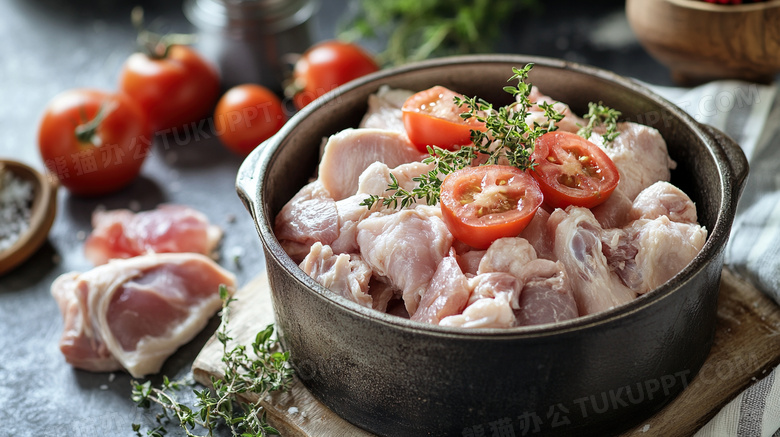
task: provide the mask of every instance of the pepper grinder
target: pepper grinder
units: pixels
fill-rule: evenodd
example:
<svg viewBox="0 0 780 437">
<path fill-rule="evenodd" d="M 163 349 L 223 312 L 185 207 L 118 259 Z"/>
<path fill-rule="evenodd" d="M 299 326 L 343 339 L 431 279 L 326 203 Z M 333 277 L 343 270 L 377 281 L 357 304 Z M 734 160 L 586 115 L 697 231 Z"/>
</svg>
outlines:
<svg viewBox="0 0 780 437">
<path fill-rule="evenodd" d="M 223 87 L 227 88 L 244 83 L 256 83 L 267 87 L 277 93 L 281 93 L 284 81 L 289 70 L 289 56 L 302 53 L 312 44 L 309 22 L 317 8 L 315 0 L 185 0 L 184 7 L 185 16 L 198 30 L 197 48 L 220 69 Z"/>
</svg>

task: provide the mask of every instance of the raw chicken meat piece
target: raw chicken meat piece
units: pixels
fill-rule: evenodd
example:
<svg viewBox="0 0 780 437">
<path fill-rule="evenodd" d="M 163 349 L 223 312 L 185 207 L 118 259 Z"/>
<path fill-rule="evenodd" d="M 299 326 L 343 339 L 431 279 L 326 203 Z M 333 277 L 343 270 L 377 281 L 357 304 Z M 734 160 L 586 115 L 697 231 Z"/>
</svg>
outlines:
<svg viewBox="0 0 780 437">
<path fill-rule="evenodd" d="M 222 231 L 218 226 L 212 225 L 204 214 L 189 207 L 181 205 L 165 204 L 153 210 L 136 213 L 125 209 L 105 211 L 94 211 L 92 218 L 93 230 L 85 242 L 85 257 L 95 265 L 103 265 L 111 259 L 128 258 L 149 253 L 168 253 L 187 252 L 209 254 L 214 250 L 222 236 Z"/>
<path fill-rule="evenodd" d="M 558 129 L 563 131 L 575 133 L 579 130 L 580 126 L 588 125 L 586 121 L 572 112 L 568 105 L 554 100 L 550 97 L 542 93 L 536 86 L 532 86 L 528 99 L 532 102 L 536 104 L 529 109 L 529 115 L 525 118 L 530 127 L 535 122 L 541 125 L 546 125 L 547 121 L 543 110 L 537 105 L 544 103 L 552 104 L 554 109 L 560 113 L 564 114 L 564 118 L 557 123 Z"/>
<path fill-rule="evenodd" d="M 377 161 L 385 163 L 388 167 L 392 168 L 402 164 L 421 160 L 428 154 L 421 154 L 409 141 L 405 134 L 387 130 L 358 128 L 360 129 L 346 129 L 330 137 L 327 142 L 318 169 L 319 180 L 334 200 L 341 200 L 356 193 L 360 176 L 367 167 Z"/>
<path fill-rule="evenodd" d="M 433 164 L 425 164 L 421 162 L 413 162 L 400 165 L 392 169 L 385 164 L 380 162 L 376 162 L 372 164 L 360 175 L 357 193 L 366 195 L 371 194 L 382 196 L 392 195 L 394 191 L 388 191 L 388 186 L 392 183 L 391 174 L 394 176 L 400 187 L 410 192 L 420 184 L 413 179 L 432 170 L 434 166 Z"/>
<path fill-rule="evenodd" d="M 374 162 L 360 175 L 357 194 L 336 202 L 339 226 L 339 235 L 331 244 L 335 253 L 348 253 L 357 252 L 358 248 L 356 239 L 358 223 L 372 213 L 390 214 L 394 210 L 385 208 L 379 204 L 374 205 L 371 210 L 360 204 L 371 194 L 382 196 L 392 195 L 386 189 L 392 181 L 390 174 L 396 177 L 400 187 L 410 191 L 418 185 L 412 179 L 425 172 L 430 171 L 431 166 L 418 162 L 403 164 L 391 170 L 386 164 L 379 162 Z M 424 205 L 424 200 L 417 202 Z"/>
<path fill-rule="evenodd" d="M 661 216 L 654 219 L 640 219 L 633 222 L 623 230 L 612 230 L 603 236 L 604 252 L 610 264 L 624 283 L 636 293 L 642 294 L 654 289 L 670 279 L 688 265 L 701 250 L 706 240 L 707 230 L 696 223 L 679 223 L 671 221 L 667 216 Z"/>
<path fill-rule="evenodd" d="M 503 293 L 508 294 L 510 303 L 514 307 L 518 301 L 523 285 L 519 279 L 510 273 L 500 272 L 489 272 L 480 274 L 468 280 L 471 291 L 471 295 L 469 296 L 468 303 L 470 305 L 483 298 L 494 298 L 499 294 Z"/>
<path fill-rule="evenodd" d="M 606 229 L 613 228 L 619 228 L 626 225 L 631 221 L 630 214 L 633 204 L 631 200 L 617 187 L 605 202 L 591 209 L 595 217 L 600 224 L 602 228 Z"/>
<path fill-rule="evenodd" d="M 197 335 L 222 305 L 218 290 L 222 284 L 232 289 L 235 285 L 235 277 L 206 256 L 192 253 L 147 254 L 129 259 L 117 259 L 84 273 L 75 272 L 63 274 L 53 282 L 51 292 L 58 304 L 64 319 L 64 329 L 59 346 L 67 362 L 80 369 L 99 372 L 125 369 L 136 378 L 159 371 L 165 360 L 179 348 Z"/>
<path fill-rule="evenodd" d="M 475 279 L 491 272 L 506 272 L 516 279 L 519 287 L 516 292 L 510 294 L 510 301 L 517 320 L 517 325 L 524 325 L 555 322 L 577 317 L 578 311 L 572 287 L 568 280 L 562 263 L 539 258 L 528 241 L 522 238 L 502 238 L 494 242 L 488 249 L 480 264 L 479 274 Z M 476 288 L 472 298 L 481 294 Z M 507 287 L 496 287 L 500 289 Z"/>
<path fill-rule="evenodd" d="M 372 298 L 367 292 L 372 273 L 371 269 L 357 254 L 341 254 L 335 255 L 329 246 L 316 242 L 311 247 L 311 251 L 299 266 L 305 273 L 330 290 L 344 297 L 368 308 L 372 308 Z"/>
<path fill-rule="evenodd" d="M 428 288 L 423 295 L 417 310 L 410 319 L 425 323 L 438 324 L 441 319 L 451 315 L 460 314 L 467 304 L 471 292 L 467 278 L 460 269 L 454 251 L 450 249 L 450 254 L 440 262 Z"/>
<path fill-rule="evenodd" d="M 697 223 L 696 209 L 693 203 L 681 190 L 666 182 L 660 181 L 642 191 L 635 199 L 629 213 L 629 218 L 636 219 L 621 229 L 611 229 L 602 233 L 603 252 L 614 272 L 619 276 L 623 283 L 637 293 L 645 293 L 659 286 L 683 269 L 696 255 L 702 248 L 707 236 L 706 230 Z"/>
<path fill-rule="evenodd" d="M 493 272 L 503 272 L 512 274 L 516 277 L 521 278 L 526 265 L 531 261 L 537 259 L 536 252 L 529 242 L 523 238 L 515 237 L 499 238 L 491 244 L 482 258 L 479 265 L 478 274 Z"/>
<path fill-rule="evenodd" d="M 478 268 L 482 258 L 485 254 L 487 250 L 474 250 L 469 246 L 462 244 L 470 249 L 462 253 L 458 254 L 456 258 L 460 267 L 462 272 L 469 277 L 477 275 Z"/>
<path fill-rule="evenodd" d="M 410 210 L 402 210 L 392 214 L 373 214 L 358 224 L 357 240 L 361 255 L 377 275 L 386 277 L 388 282 L 402 291 L 403 299 L 408 313 L 413 316 L 423 295 L 427 289 L 440 262 L 448 253 L 453 241 L 453 237 L 440 217 L 441 212 L 437 207 L 419 206 Z"/>
<path fill-rule="evenodd" d="M 607 259 L 602 251 L 602 236 L 603 230 L 589 209 L 569 206 L 566 210 L 558 209 L 553 212 L 548 223 L 554 235 L 554 253 L 557 259 L 562 262 L 571 284 L 579 315 L 587 315 L 603 311 L 633 300 L 636 296 L 635 292 L 628 288 L 612 270 Z"/>
<path fill-rule="evenodd" d="M 635 198 L 629 213 L 630 220 L 643 219 L 654 219 L 663 216 L 667 216 L 672 222 L 689 223 L 694 224 L 698 222 L 697 213 L 695 205 L 689 197 L 680 189 L 668 182 L 659 181 L 644 190 Z"/>
<path fill-rule="evenodd" d="M 372 212 L 376 211 L 380 208 L 376 206 L 371 210 L 367 209 L 362 203 L 365 199 L 367 195 L 357 194 L 344 199 L 340 200 L 335 203 L 336 206 L 338 227 L 338 236 L 330 244 L 334 252 L 338 254 L 343 253 L 355 253 L 359 250 L 357 244 L 357 226 L 360 221 L 369 216 Z"/>
<path fill-rule="evenodd" d="M 401 89 L 391 89 L 388 85 L 384 85 L 379 88 L 376 94 L 370 95 L 368 99 L 368 111 L 364 116 L 359 126 L 361 128 L 372 128 L 390 130 L 405 133 L 405 129 L 402 117 L 402 107 L 406 100 L 415 93 L 412 91 Z"/>
<path fill-rule="evenodd" d="M 549 220 L 550 214 L 544 207 L 539 207 L 534 216 L 527 226 L 519 235 L 519 237 L 526 239 L 536 251 L 536 255 L 541 258 L 549 259 L 553 259 L 553 250 L 552 245 L 553 237 L 547 225 L 547 221 Z"/>
<path fill-rule="evenodd" d="M 361 204 L 370 194 L 387 195 L 386 188 L 391 181 L 390 174 L 395 176 L 401 187 L 410 190 L 418 184 L 411 179 L 430 170 L 431 166 L 418 162 L 403 164 L 391 169 L 384 163 L 374 162 L 360 175 L 358 193 L 340 200 L 334 201 L 319 179 L 312 182 L 299 191 L 282 209 L 275 219 L 275 234 L 288 254 L 299 264 L 308 253 L 312 244 L 317 241 L 330 246 L 336 254 L 357 252 L 357 224 L 373 212 L 387 214 L 393 212 L 376 205 L 370 210 Z"/>
<path fill-rule="evenodd" d="M 609 229 L 601 232 L 602 252 L 606 258 L 610 268 L 620 279 L 626 286 L 636 292 L 641 292 L 642 272 L 636 267 L 636 256 L 639 250 L 639 247 L 633 235 L 622 228 L 618 229 Z"/>
<path fill-rule="evenodd" d="M 565 268 L 561 262 L 555 262 L 545 259 L 538 259 L 528 263 L 523 272 L 523 280 L 524 284 L 518 300 L 513 306 L 517 326 L 523 326 L 558 322 L 575 318 L 579 315 L 571 286 L 565 273 Z"/>
<path fill-rule="evenodd" d="M 275 220 L 274 233 L 289 256 L 299 264 L 309 252 L 312 244 L 319 241 L 323 244 L 331 244 L 339 235 L 339 218 L 336 203 L 319 181 L 314 181 L 302 188 L 281 210 Z"/>
<path fill-rule="evenodd" d="M 509 301 L 510 297 L 508 293 L 498 293 L 492 298 L 477 299 L 474 303 L 466 307 L 461 314 L 449 316 L 442 319 L 438 324 L 442 326 L 447 326 L 469 328 L 508 328 L 514 326 L 516 321 L 514 314 Z"/>
<path fill-rule="evenodd" d="M 665 140 L 657 130 L 651 127 L 631 122 L 620 122 L 618 126 L 619 135 L 609 145 L 604 145 L 603 137 L 595 131 L 588 140 L 599 145 L 612 160 L 618 169 L 620 178 L 617 189 L 621 190 L 631 201 L 643 190 L 658 181 L 670 181 L 670 169 L 676 168 L 676 163 L 669 157 Z"/>
</svg>

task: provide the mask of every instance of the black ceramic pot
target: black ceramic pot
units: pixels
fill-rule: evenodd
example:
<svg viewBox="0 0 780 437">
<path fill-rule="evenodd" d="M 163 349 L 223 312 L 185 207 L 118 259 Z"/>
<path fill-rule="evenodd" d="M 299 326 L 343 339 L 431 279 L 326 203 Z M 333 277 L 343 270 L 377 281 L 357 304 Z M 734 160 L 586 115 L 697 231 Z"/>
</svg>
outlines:
<svg viewBox="0 0 780 437">
<path fill-rule="evenodd" d="M 638 425 L 678 395 L 695 376 L 710 351 L 715 329 L 716 309 L 724 249 L 748 168 L 743 152 L 729 137 L 698 123 L 675 106 L 635 82 L 606 71 L 557 60 L 519 56 L 487 55 L 437 59 L 384 71 L 362 78 L 321 98 L 293 117 L 280 132 L 247 157 L 238 174 L 238 193 L 254 218 L 264 249 L 277 324 L 283 344 L 290 352 L 299 378 L 318 399 L 351 423 L 380 435 L 397 436 L 451 435 L 516 435 L 607 435 Z M 418 323 L 369 310 L 332 293 L 304 274 L 283 250 L 272 232 L 274 216 L 314 173 L 322 138 L 346 128 L 357 126 L 367 107 L 367 97 L 381 85 L 418 90 L 441 84 L 468 95 L 477 95 L 497 105 L 508 103 L 510 98 L 502 89 L 514 66 L 520 67 L 534 61 L 529 80 L 553 98 L 569 104 L 576 113 L 585 113 L 588 101 L 600 101 L 621 111 L 624 119 L 654 126 L 664 135 L 672 158 L 679 162 L 671 181 L 687 192 L 696 203 L 701 223 L 710 231 L 701 253 L 671 281 L 625 305 L 608 311 L 553 325 L 507 329 L 464 330 Z"/>
</svg>

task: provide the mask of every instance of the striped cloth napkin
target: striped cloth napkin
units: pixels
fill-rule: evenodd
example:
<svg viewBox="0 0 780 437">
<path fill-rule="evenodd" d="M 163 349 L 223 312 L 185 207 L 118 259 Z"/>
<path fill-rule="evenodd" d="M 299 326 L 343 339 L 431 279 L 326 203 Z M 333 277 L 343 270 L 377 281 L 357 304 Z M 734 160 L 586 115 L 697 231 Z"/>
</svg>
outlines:
<svg viewBox="0 0 780 437">
<path fill-rule="evenodd" d="M 735 81 L 716 81 L 695 88 L 649 87 L 685 110 L 698 121 L 715 127 L 725 132 L 742 147 L 750 163 L 750 175 L 738 207 L 737 215 L 726 251 L 726 264 L 780 304 L 780 93 L 776 93 L 775 85 L 765 85 Z M 775 368 L 772 372 L 751 386 L 723 408 L 712 420 L 697 432 L 696 437 L 711 437 L 780 436 L 780 368 Z"/>
</svg>

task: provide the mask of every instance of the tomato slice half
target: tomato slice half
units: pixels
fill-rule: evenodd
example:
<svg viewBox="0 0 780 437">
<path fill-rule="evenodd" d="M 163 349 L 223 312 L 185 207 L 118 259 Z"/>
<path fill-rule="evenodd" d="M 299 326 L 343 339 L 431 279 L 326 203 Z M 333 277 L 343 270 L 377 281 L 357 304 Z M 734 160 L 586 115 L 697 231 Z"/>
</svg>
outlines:
<svg viewBox="0 0 780 437">
<path fill-rule="evenodd" d="M 444 180 L 441 187 L 441 201 L 442 217 L 446 225 L 455 238 L 477 249 L 485 249 L 494 241 L 500 238 L 517 236 L 528 224 L 543 201 L 543 195 L 537 183 L 531 175 L 515 167 L 499 165 L 485 165 L 487 166 L 468 167 L 449 174 Z"/>
<path fill-rule="evenodd" d="M 555 208 L 564 208 L 570 205 L 592 208 L 607 200 L 619 182 L 619 173 L 611 158 L 597 145 L 573 133 L 557 131 L 544 134 L 537 139 L 532 157 L 537 164 L 531 172 L 544 194 L 546 204 Z"/>
<path fill-rule="evenodd" d="M 447 150 L 454 150 L 459 146 L 471 144 L 471 130 L 485 130 L 484 124 L 473 118 L 465 120 L 459 115 L 469 110 L 467 106 L 458 107 L 454 101 L 454 97 L 464 97 L 460 94 L 441 86 L 435 86 L 429 89 L 417 93 L 407 99 L 402 108 L 404 126 L 410 140 L 421 152 L 426 153 L 428 145 L 434 145 Z"/>
</svg>

